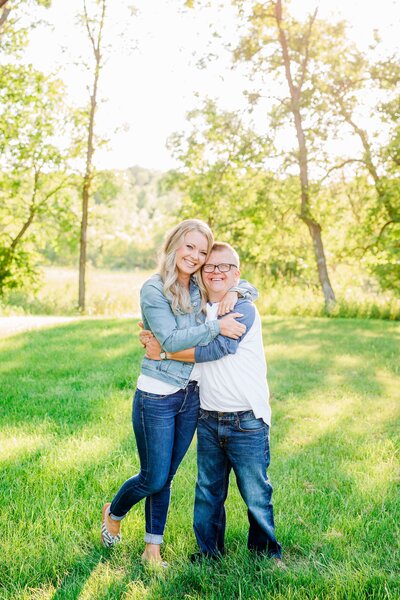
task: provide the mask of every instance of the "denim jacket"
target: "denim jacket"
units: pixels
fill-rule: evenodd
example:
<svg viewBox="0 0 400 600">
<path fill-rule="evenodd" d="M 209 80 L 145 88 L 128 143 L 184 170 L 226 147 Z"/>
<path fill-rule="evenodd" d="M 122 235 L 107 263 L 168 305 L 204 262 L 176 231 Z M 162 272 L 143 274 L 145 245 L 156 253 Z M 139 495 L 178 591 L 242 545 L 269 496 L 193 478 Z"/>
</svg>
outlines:
<svg viewBox="0 0 400 600">
<path fill-rule="evenodd" d="M 170 302 L 163 293 L 163 283 L 160 275 L 155 274 L 143 284 L 140 294 L 140 302 L 143 322 L 145 329 L 151 330 L 164 350 L 172 353 L 196 346 L 208 344 L 220 333 L 220 327 L 218 319 L 205 323 L 205 315 L 201 310 L 201 301 L 200 292 L 193 278 L 190 283 L 190 295 L 194 311 L 190 313 L 179 312 L 177 315 L 173 313 Z M 193 367 L 193 363 L 185 363 L 177 361 L 167 360 L 156 361 L 143 357 L 141 369 L 142 373 L 168 383 L 186 387 Z M 252 285 L 241 279 L 238 289 L 243 296 L 252 300 L 258 298 L 258 292 Z"/>
</svg>

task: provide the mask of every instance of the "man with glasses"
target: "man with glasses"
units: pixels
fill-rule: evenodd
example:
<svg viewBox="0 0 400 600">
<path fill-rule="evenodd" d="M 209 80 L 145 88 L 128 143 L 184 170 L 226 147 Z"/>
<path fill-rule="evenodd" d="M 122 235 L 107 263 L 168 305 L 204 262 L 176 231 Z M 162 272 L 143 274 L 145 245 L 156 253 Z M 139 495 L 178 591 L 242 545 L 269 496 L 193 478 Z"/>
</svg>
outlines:
<svg viewBox="0 0 400 600">
<path fill-rule="evenodd" d="M 272 487 L 267 476 L 267 469 L 270 461 L 269 436 L 271 413 L 260 317 L 256 308 L 250 301 L 239 298 L 233 310 L 241 315 L 237 319 L 246 326 L 246 331 L 237 341 L 218 335 L 210 344 L 174 353 L 164 353 L 155 339 L 146 344 L 146 354 L 153 359 L 165 358 L 187 362 L 195 362 L 196 376 L 200 383 L 200 412 L 197 433 L 197 451 L 198 477 L 196 485 L 194 516 L 194 529 L 200 552 L 192 555 L 192 561 L 203 557 L 216 558 L 224 554 L 224 538 L 226 521 L 224 504 L 227 496 L 230 471 L 234 471 L 240 493 L 247 506 L 249 523 L 248 550 L 280 560 L 281 547 L 275 538 L 273 508 L 271 501 Z M 218 304 L 227 291 L 235 287 L 240 275 L 238 253 L 228 244 L 216 242 L 207 261 L 202 270 L 202 276 L 208 294 L 207 319 L 217 319 Z"/>
</svg>

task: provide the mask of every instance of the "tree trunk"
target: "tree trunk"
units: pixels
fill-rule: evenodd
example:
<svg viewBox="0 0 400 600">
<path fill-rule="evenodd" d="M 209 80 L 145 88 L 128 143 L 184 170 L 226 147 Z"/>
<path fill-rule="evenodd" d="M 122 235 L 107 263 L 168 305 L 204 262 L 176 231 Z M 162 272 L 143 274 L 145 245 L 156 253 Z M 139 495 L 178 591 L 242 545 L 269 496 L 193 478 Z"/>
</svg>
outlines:
<svg viewBox="0 0 400 600">
<path fill-rule="evenodd" d="M 324 296 L 326 310 L 330 311 L 336 301 L 334 292 L 329 278 L 321 232 L 321 227 L 311 215 L 310 204 L 307 148 L 300 109 L 300 103 L 302 87 L 305 77 L 308 59 L 307 50 L 302 65 L 302 71 L 299 86 L 294 84 L 291 72 L 291 61 L 289 53 L 288 44 L 282 21 L 282 0 L 276 0 L 275 5 L 275 18 L 277 25 L 286 79 L 288 84 L 291 103 L 291 110 L 294 120 L 298 145 L 298 154 L 299 174 L 301 190 L 301 208 L 300 217 L 307 226 L 312 239 L 319 280 Z M 309 36 L 316 14 L 316 12 L 310 22 Z"/>
<path fill-rule="evenodd" d="M 11 11 L 12 10 L 8 8 L 4 5 L 6 4 L 8 0 L 0 0 L 0 8 L 1 12 L 0 17 L 0 34 L 1 36 L 3 27 L 7 20 Z"/>
<path fill-rule="evenodd" d="M 84 3 L 84 10 L 85 24 L 92 47 L 95 60 L 95 65 L 93 85 L 90 101 L 90 108 L 88 130 L 85 173 L 83 178 L 82 195 L 82 211 L 80 239 L 79 278 L 78 307 L 81 312 L 84 312 L 86 307 L 86 274 L 87 252 L 87 236 L 88 222 L 89 202 L 93 177 L 94 131 L 95 117 L 97 102 L 98 82 L 102 64 L 101 48 L 103 27 L 105 19 L 106 0 L 102 1 L 102 10 L 98 26 L 96 40 L 93 32 L 86 9 L 86 3 Z"/>
<path fill-rule="evenodd" d="M 79 282 L 78 305 L 79 309 L 83 312 L 85 310 L 86 298 L 86 273 L 87 251 L 87 236 L 88 214 L 90 187 L 90 181 L 85 174 L 82 195 L 82 215 L 81 220 L 80 243 L 79 272 Z"/>
<path fill-rule="evenodd" d="M 322 239 L 321 232 L 321 226 L 316 222 L 306 217 L 301 216 L 302 220 L 307 224 L 313 243 L 314 253 L 316 260 L 319 280 L 324 296 L 326 308 L 328 311 L 334 307 L 336 300 L 330 281 L 327 269 L 326 261 Z"/>
<path fill-rule="evenodd" d="M 86 274 L 87 252 L 87 239 L 88 217 L 89 201 L 93 176 L 92 167 L 92 163 L 94 151 L 93 141 L 94 127 L 94 121 L 96 106 L 97 83 L 98 77 L 98 69 L 96 69 L 93 91 L 91 98 L 91 105 L 89 119 L 87 146 L 86 166 L 82 189 L 82 215 L 81 220 L 80 243 L 79 276 L 78 307 L 80 311 L 84 312 L 86 305 Z"/>
</svg>

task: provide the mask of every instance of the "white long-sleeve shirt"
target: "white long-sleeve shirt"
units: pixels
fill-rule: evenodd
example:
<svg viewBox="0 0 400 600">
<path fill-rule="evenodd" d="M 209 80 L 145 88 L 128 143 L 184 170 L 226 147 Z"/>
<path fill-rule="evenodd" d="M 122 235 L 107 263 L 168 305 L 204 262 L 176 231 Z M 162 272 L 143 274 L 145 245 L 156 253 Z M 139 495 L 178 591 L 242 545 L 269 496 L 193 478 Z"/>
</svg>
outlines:
<svg viewBox="0 0 400 600">
<path fill-rule="evenodd" d="M 200 402 L 202 409 L 221 412 L 234 412 L 248 410 L 252 410 L 257 418 L 262 418 L 269 426 L 271 421 L 271 410 L 269 402 L 269 390 L 267 380 L 267 369 L 262 338 L 262 332 L 260 316 L 255 306 L 247 300 L 240 299 L 236 305 L 234 311 L 244 314 L 238 321 L 246 324 L 246 332 L 238 341 L 219 335 L 211 342 L 205 346 L 196 346 L 195 357 L 200 373 Z M 212 320 L 216 318 L 218 303 L 207 305 L 207 319 Z"/>
</svg>

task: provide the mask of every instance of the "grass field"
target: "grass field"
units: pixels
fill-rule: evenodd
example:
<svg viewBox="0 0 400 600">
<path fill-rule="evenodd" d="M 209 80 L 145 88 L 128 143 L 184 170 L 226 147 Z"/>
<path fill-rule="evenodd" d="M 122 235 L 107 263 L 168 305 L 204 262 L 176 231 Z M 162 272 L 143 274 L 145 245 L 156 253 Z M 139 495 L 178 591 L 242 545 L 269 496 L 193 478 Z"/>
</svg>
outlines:
<svg viewBox="0 0 400 600">
<path fill-rule="evenodd" d="M 246 548 L 247 521 L 245 508 L 232 480 L 227 506 L 228 518 L 226 559 L 214 564 L 190 565 L 186 557 L 196 549 L 191 525 L 195 478 L 195 446 L 194 442 L 174 482 L 164 555 L 172 566 L 162 574 L 142 568 L 139 559 L 143 543 L 143 503 L 133 509 L 123 525 L 123 543 L 111 551 L 102 548 L 99 541 L 100 507 L 139 466 L 130 423 L 131 397 L 142 353 L 135 335 L 137 325 L 131 320 L 84 320 L 48 329 L 19 334 L 0 340 L 0 479 L 0 598 L 8 600 L 33 599 L 183 599 L 190 600 L 213 599 L 340 600 L 400 598 L 399 389 L 399 323 L 379 321 L 270 318 L 263 320 L 270 384 L 273 394 L 272 463 L 269 472 L 273 485 L 277 537 L 283 546 L 287 571 L 274 568 L 268 560 L 249 557 Z"/>
<path fill-rule="evenodd" d="M 0 307 L 0 313 L 10 314 L 71 315 L 79 314 L 77 309 L 78 289 L 78 273 L 75 269 L 60 267 L 48 267 L 43 269 L 43 281 L 38 290 L 20 291 L 11 292 L 4 307 Z M 139 297 L 140 288 L 145 281 L 154 271 L 139 270 L 128 272 L 99 270 L 88 267 L 86 285 L 86 306 L 88 315 L 129 316 L 140 314 Z"/>
<path fill-rule="evenodd" d="M 0 316 L 17 315 L 80 315 L 77 308 L 78 288 L 78 274 L 75 269 L 63 267 L 44 267 L 43 272 L 43 279 L 39 289 L 26 289 L 22 291 L 10 291 L 0 302 Z M 140 287 L 153 272 L 138 269 L 130 272 L 100 270 L 88 266 L 87 278 L 86 315 L 122 317 L 136 316 L 140 313 L 139 296 Z M 331 317 L 350 318 L 400 320 L 400 298 L 392 291 L 381 292 L 376 286 L 355 281 L 347 273 L 335 282 L 337 303 Z M 258 307 L 262 315 L 298 316 L 317 317 L 326 315 L 322 293 L 317 289 L 310 287 L 291 286 L 287 281 L 274 286 L 272 281 L 259 285 L 260 296 L 257 302 Z M 243 276 L 253 283 L 257 283 L 251 274 L 244 271 Z"/>
</svg>

